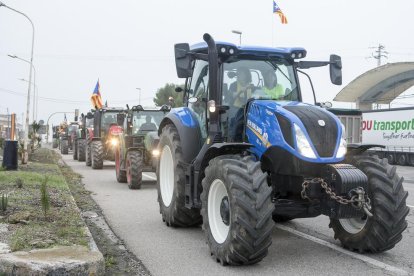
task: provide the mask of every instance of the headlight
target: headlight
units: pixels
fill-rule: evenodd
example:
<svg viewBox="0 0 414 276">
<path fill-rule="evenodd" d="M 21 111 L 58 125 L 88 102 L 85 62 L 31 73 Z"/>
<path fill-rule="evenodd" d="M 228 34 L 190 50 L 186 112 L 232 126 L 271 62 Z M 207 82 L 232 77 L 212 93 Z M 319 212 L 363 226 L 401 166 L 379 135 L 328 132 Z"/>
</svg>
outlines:
<svg viewBox="0 0 414 276">
<path fill-rule="evenodd" d="M 118 144 L 118 139 L 114 138 L 112 138 L 111 141 L 111 145 L 113 146 L 117 146 Z"/>
<path fill-rule="evenodd" d="M 158 149 L 154 149 L 152 152 L 152 154 L 155 158 L 156 157 L 160 155 L 160 151 Z"/>
<path fill-rule="evenodd" d="M 216 107 L 215 102 L 214 100 L 209 100 L 207 104 L 209 112 L 214 113 L 216 111 Z"/>
<path fill-rule="evenodd" d="M 346 130 L 344 124 L 341 123 L 342 131 L 342 135 L 340 143 L 336 156 L 336 158 L 343 158 L 345 155 L 347 151 L 346 133 Z"/>
<path fill-rule="evenodd" d="M 294 127 L 296 136 L 296 141 L 297 147 L 301 155 L 306 156 L 304 157 L 312 158 L 316 159 L 316 156 L 308 140 L 303 132 L 300 128 L 300 127 L 295 124 L 294 123 Z"/>
</svg>

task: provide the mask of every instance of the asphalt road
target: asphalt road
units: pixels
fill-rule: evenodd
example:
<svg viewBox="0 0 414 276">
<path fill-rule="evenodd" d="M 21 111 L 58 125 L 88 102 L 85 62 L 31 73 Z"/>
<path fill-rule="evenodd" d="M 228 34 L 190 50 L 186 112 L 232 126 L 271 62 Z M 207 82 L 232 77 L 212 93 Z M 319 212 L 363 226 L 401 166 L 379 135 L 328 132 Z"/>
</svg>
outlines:
<svg viewBox="0 0 414 276">
<path fill-rule="evenodd" d="M 298 219 L 288 223 L 276 225 L 272 233 L 273 243 L 269 250 L 269 255 L 260 263 L 252 266 L 234 267 L 229 266 L 223 267 L 212 259 L 201 228 L 178 229 L 167 227 L 162 221 L 157 200 L 157 194 L 155 184 L 155 175 L 151 173 L 145 173 L 144 179 L 150 180 L 143 185 L 142 190 L 129 190 L 127 186 L 116 181 L 113 163 L 106 162 L 103 170 L 93 170 L 83 162 L 73 161 L 71 154 L 62 157 L 68 165 L 82 175 L 86 188 L 92 192 L 92 196 L 102 209 L 108 222 L 113 230 L 126 244 L 128 248 L 143 262 L 153 275 L 313 275 L 414 275 L 414 235 L 413 231 L 414 217 L 412 213 L 414 209 L 414 168 L 399 167 L 398 172 L 405 177 L 404 187 L 410 194 L 406 203 L 412 207 L 408 218 L 408 228 L 404 233 L 403 240 L 393 249 L 381 254 L 368 254 L 360 255 L 343 249 L 338 241 L 333 240 L 333 232 L 328 227 L 328 219 L 322 216 L 310 219 Z"/>
</svg>

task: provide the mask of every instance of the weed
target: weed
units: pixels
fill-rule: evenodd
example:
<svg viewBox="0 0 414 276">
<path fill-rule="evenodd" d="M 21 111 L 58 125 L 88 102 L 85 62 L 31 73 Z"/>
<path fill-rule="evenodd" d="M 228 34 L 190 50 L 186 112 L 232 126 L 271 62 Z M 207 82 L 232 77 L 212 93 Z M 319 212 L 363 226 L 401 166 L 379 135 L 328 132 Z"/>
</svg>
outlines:
<svg viewBox="0 0 414 276">
<path fill-rule="evenodd" d="M 112 256 L 106 256 L 105 259 L 105 267 L 109 268 L 110 267 L 111 267 L 116 264 L 116 261 L 114 257 Z"/>
<path fill-rule="evenodd" d="M 7 210 L 8 204 L 8 194 L 3 194 L 5 193 L 1 194 L 1 206 L 0 206 L 2 211 L 5 212 Z"/>
<path fill-rule="evenodd" d="M 21 189 L 23 186 L 23 180 L 21 178 L 17 178 L 15 182 L 17 187 L 17 188 Z"/>
<path fill-rule="evenodd" d="M 50 209 L 50 199 L 49 194 L 47 188 L 47 183 L 49 179 L 48 175 L 47 177 L 46 175 L 43 180 L 40 188 L 41 196 L 41 204 L 45 219 L 46 218 L 48 210 Z"/>
</svg>

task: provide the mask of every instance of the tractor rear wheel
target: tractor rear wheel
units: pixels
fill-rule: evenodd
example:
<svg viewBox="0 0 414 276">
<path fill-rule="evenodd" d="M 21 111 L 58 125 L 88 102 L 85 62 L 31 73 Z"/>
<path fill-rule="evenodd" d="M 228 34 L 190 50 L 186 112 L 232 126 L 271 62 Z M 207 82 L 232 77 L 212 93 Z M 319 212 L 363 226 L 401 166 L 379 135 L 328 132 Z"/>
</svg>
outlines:
<svg viewBox="0 0 414 276">
<path fill-rule="evenodd" d="M 330 227 L 334 229 L 335 239 L 339 239 L 344 247 L 361 253 L 366 252 L 382 252 L 393 248 L 402 238 L 402 232 L 407 228 L 407 223 L 405 219 L 409 212 L 409 208 L 405 205 L 408 194 L 402 187 L 403 179 L 396 174 L 396 167 L 389 165 L 386 159 L 380 159 L 376 156 L 365 155 L 354 156 L 347 160 L 351 164 L 358 168 L 366 174 L 368 178 L 368 195 L 371 201 L 373 217 L 368 217 L 344 219 L 331 219 Z"/>
<path fill-rule="evenodd" d="M 96 141 L 92 141 L 91 146 L 92 164 L 92 168 L 95 169 L 102 169 L 103 167 L 103 146 L 101 141 L 97 140 Z"/>
<path fill-rule="evenodd" d="M 115 150 L 115 164 L 116 178 L 119 183 L 127 183 L 127 180 L 126 171 L 122 166 L 122 162 L 121 162 L 123 157 L 120 156 L 120 151 L 118 147 Z"/>
<path fill-rule="evenodd" d="M 274 224 L 272 216 L 275 207 L 271 200 L 272 189 L 267 182 L 267 174 L 262 172 L 260 162 L 256 162 L 251 156 L 243 157 L 237 155 L 224 155 L 212 159 L 205 171 L 205 177 L 202 182 L 203 190 L 201 195 L 202 207 L 203 227 L 212 256 L 223 265 L 236 265 L 253 264 L 261 261 L 268 253 L 268 249 L 272 242 L 271 235 Z"/>
<path fill-rule="evenodd" d="M 78 160 L 78 140 L 75 140 L 73 143 L 73 158 L 74 160 Z"/>
<path fill-rule="evenodd" d="M 68 140 L 62 140 L 61 143 L 61 154 L 68 154 Z"/>
<path fill-rule="evenodd" d="M 85 139 L 79 139 L 78 142 L 77 150 L 78 156 L 78 161 L 80 162 L 85 161 L 86 141 Z"/>
<path fill-rule="evenodd" d="M 131 151 L 127 153 L 126 168 L 126 172 L 128 187 L 131 189 L 140 189 L 142 185 L 142 170 L 143 164 L 142 159 L 142 155 L 140 151 Z"/>
<path fill-rule="evenodd" d="M 196 209 L 189 209 L 185 207 L 185 172 L 183 167 L 180 163 L 184 161 L 183 157 L 181 141 L 177 130 L 175 126 L 171 124 L 164 126 L 160 136 L 159 147 L 161 152 L 157 169 L 157 184 L 158 200 L 160 207 L 160 211 L 163 220 L 167 226 L 182 227 L 187 227 L 201 224 L 200 210 Z"/>
</svg>

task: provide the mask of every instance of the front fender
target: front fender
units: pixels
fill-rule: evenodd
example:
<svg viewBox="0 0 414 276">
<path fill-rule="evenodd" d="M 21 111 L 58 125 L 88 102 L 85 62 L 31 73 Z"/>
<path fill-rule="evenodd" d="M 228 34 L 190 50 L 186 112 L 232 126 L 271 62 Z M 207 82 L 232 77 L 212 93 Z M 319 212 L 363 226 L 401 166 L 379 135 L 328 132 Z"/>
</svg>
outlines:
<svg viewBox="0 0 414 276">
<path fill-rule="evenodd" d="M 159 136 L 161 136 L 162 130 L 166 125 L 170 124 L 174 125 L 178 132 L 180 138 L 184 161 L 187 163 L 191 163 L 194 158 L 196 157 L 202 146 L 200 126 L 193 112 L 189 108 L 185 107 L 172 109 L 163 119 L 160 124 L 158 132 Z"/>
<path fill-rule="evenodd" d="M 358 155 L 366 151 L 371 148 L 377 147 L 381 148 L 385 148 L 385 146 L 384 145 L 374 144 L 348 144 L 347 147 L 347 152 L 346 156 L 357 155 Z"/>
</svg>

